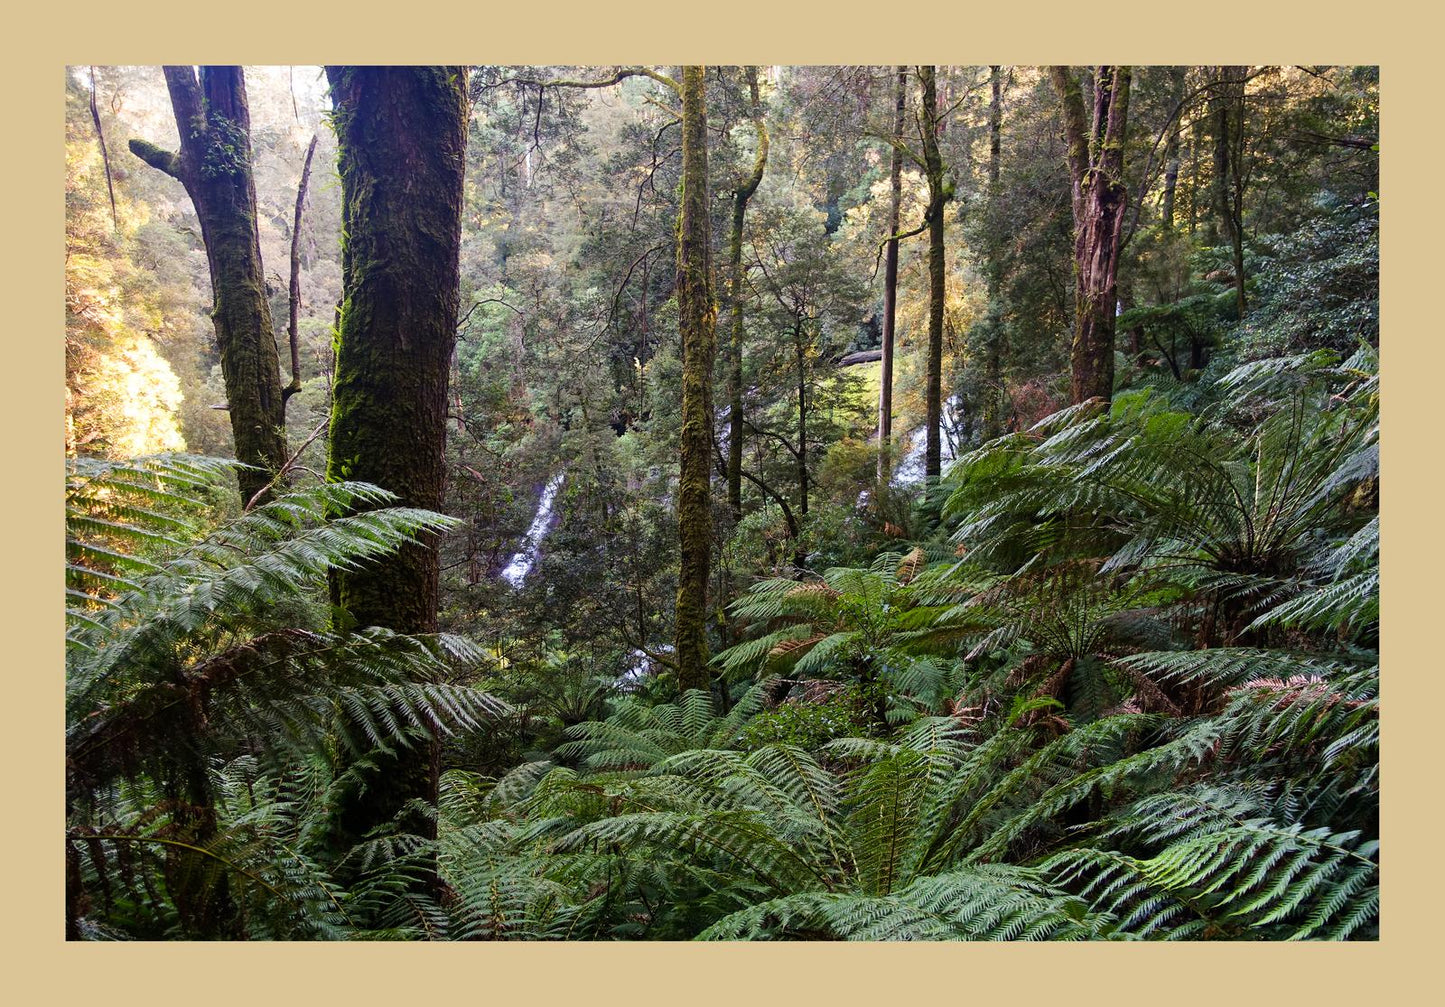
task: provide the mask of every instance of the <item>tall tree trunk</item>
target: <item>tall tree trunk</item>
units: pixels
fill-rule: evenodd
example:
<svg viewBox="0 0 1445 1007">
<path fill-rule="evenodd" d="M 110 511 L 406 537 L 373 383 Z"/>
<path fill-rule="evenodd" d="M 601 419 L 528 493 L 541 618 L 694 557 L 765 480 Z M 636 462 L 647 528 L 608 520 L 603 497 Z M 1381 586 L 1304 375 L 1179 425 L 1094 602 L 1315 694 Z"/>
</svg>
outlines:
<svg viewBox="0 0 1445 1007">
<path fill-rule="evenodd" d="M 731 328 L 732 332 L 729 389 L 729 453 L 727 469 L 729 505 L 735 521 L 742 516 L 741 494 L 743 441 L 743 290 L 745 277 L 742 261 L 743 231 L 747 204 L 760 185 L 767 163 L 769 137 L 761 110 L 757 68 L 750 66 L 747 70 L 751 99 L 751 112 L 757 140 L 757 150 L 752 172 L 734 189 L 732 224 L 729 247 Z"/>
<path fill-rule="evenodd" d="M 1166 139 L 1164 185 L 1161 209 L 1161 218 L 1165 228 L 1172 230 L 1174 226 L 1175 200 L 1180 164 L 1180 138 L 1183 114 L 1179 106 L 1184 102 L 1187 67 L 1182 66 L 1170 67 L 1171 83 L 1171 97 L 1177 110 Z"/>
<path fill-rule="evenodd" d="M 237 472 L 243 504 L 262 494 L 287 456 L 282 389 L 277 345 L 266 290 L 259 243 L 247 100 L 243 71 L 237 66 L 201 66 L 199 79 L 191 66 L 166 66 L 164 71 L 181 140 L 180 152 L 171 153 L 141 139 L 131 139 L 129 149 L 148 164 L 181 181 L 193 203 L 202 231 L 212 282 L 214 322 L 237 460 L 253 468 Z"/>
<path fill-rule="evenodd" d="M 343 207 L 343 294 L 331 420 L 330 478 L 368 481 L 397 494 L 402 505 L 438 510 L 443 506 L 447 383 L 458 318 L 460 237 L 467 110 L 464 67 L 332 67 L 327 68 L 335 113 Z M 405 547 L 386 559 L 334 576 L 335 601 L 361 626 L 376 625 L 411 634 L 436 631 L 439 594 L 439 547 L 434 540 Z M 347 794 L 335 823 L 342 845 L 393 819 L 409 800 L 435 803 L 439 755 L 436 743 L 391 755 L 374 753 L 363 776 L 364 791 Z M 407 831 L 434 836 L 435 820 L 424 814 L 408 814 L 402 824 Z"/>
<path fill-rule="evenodd" d="M 1075 236 L 1075 324 L 1071 352 L 1071 399 L 1075 404 L 1097 397 L 1107 401 L 1112 398 L 1118 261 L 1122 219 L 1128 196 L 1122 173 L 1131 72 L 1128 66 L 1099 66 L 1093 85 L 1093 126 L 1087 133 L 1080 84 L 1068 67 L 1052 66 L 1049 73 L 1060 99 L 1070 173 Z"/>
<path fill-rule="evenodd" d="M 682 70 L 682 192 L 677 260 L 677 292 L 683 361 L 678 512 L 680 561 L 675 620 L 675 648 L 680 688 L 708 688 L 708 650 L 705 628 L 712 527 L 710 487 L 712 440 L 712 372 L 715 349 L 715 308 L 712 295 L 707 180 L 705 68 L 689 65 Z"/>
<path fill-rule="evenodd" d="M 929 190 L 927 217 L 929 236 L 929 291 L 928 342 L 925 382 L 926 436 L 925 455 L 925 478 L 930 486 L 941 475 L 941 389 L 945 283 L 945 234 L 944 205 L 953 194 L 944 177 L 944 166 L 938 143 L 939 120 L 934 66 L 920 66 L 921 100 L 920 121 L 925 171 Z"/>
<path fill-rule="evenodd" d="M 1230 138 L 1229 111 L 1226 82 L 1227 67 L 1219 66 L 1215 69 L 1214 91 L 1210 100 L 1210 115 L 1212 139 L 1212 188 L 1213 218 L 1208 234 L 1216 245 L 1221 235 L 1226 240 L 1230 240 L 1229 159 Z"/>
<path fill-rule="evenodd" d="M 891 472 L 892 393 L 896 321 L 899 240 L 896 236 L 900 226 L 903 152 L 896 144 L 892 147 L 890 169 L 890 196 L 888 226 L 889 237 L 885 253 L 884 304 L 878 433 L 879 444 L 878 479 L 881 485 L 887 481 Z M 898 142 L 902 141 L 906 109 L 907 67 L 899 66 L 897 70 L 893 127 L 893 139 Z"/>
<path fill-rule="evenodd" d="M 1198 210 L 1201 166 L 1200 159 L 1200 149 L 1204 128 L 1204 116 L 1197 116 L 1192 123 L 1189 148 L 1190 168 L 1188 232 L 1192 238 L 1196 233 L 1198 225 Z M 1215 242 L 1205 242 L 1211 244 Z"/>
<path fill-rule="evenodd" d="M 1214 196 L 1216 216 L 1222 226 L 1223 235 L 1231 247 L 1237 315 L 1242 320 L 1246 311 L 1245 283 L 1243 257 L 1243 207 L 1244 91 L 1248 68 L 1241 66 L 1219 66 L 1216 71 L 1215 92 L 1211 100 L 1211 119 L 1214 135 Z"/>
<path fill-rule="evenodd" d="M 313 134 L 306 151 L 296 199 L 291 240 L 290 265 L 288 338 L 291 364 L 291 380 L 283 390 L 283 406 L 290 396 L 300 391 L 302 386 L 300 368 L 299 341 L 299 315 L 301 304 L 300 265 L 300 249 L 304 206 L 307 193 L 312 161 L 319 137 Z"/>
<path fill-rule="evenodd" d="M 808 438 L 807 415 L 808 406 L 807 395 L 807 368 L 804 317 L 800 314 L 795 317 L 793 334 L 797 375 L 798 413 L 798 449 L 797 456 L 799 492 L 799 514 L 806 519 L 809 503 Z"/>
<path fill-rule="evenodd" d="M 1003 398 L 1002 363 L 1003 321 L 1000 301 L 1002 275 L 1001 254 L 996 227 L 997 208 L 1001 165 L 1002 93 L 1002 66 L 990 66 L 991 97 L 989 111 L 989 156 L 987 170 L 990 219 L 986 252 L 987 260 L 984 271 L 987 285 L 987 340 L 984 349 L 983 435 L 985 440 L 997 437 L 1002 431 L 1002 404 Z"/>
</svg>

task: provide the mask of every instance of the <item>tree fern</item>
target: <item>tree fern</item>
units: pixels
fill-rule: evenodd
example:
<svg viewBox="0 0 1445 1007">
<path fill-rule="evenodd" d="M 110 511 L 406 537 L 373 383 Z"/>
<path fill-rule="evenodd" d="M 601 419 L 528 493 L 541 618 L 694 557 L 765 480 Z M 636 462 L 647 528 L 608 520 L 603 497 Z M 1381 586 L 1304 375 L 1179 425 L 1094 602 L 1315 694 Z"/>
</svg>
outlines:
<svg viewBox="0 0 1445 1007">
<path fill-rule="evenodd" d="M 336 927 L 338 898 L 312 898 L 328 884 L 315 880 L 315 862 L 297 845 L 281 856 L 257 824 L 268 817 L 227 800 L 231 778 L 216 768 L 243 756 L 277 779 L 318 756 L 412 743 L 438 730 L 475 729 L 504 710 L 487 694 L 450 681 L 459 669 L 482 662 L 481 652 L 459 637 L 405 637 L 381 629 L 330 629 L 319 595 L 328 571 L 367 562 L 450 522 L 429 512 L 383 507 L 349 515 L 351 506 L 386 504 L 391 495 L 362 484 L 331 484 L 293 493 L 206 530 L 206 513 L 191 500 L 221 486 L 228 464 L 173 458 L 114 465 L 77 464 L 67 484 L 69 552 L 78 571 L 101 563 L 126 572 L 97 587 L 76 570 L 70 597 L 73 617 L 67 635 L 67 801 L 71 842 L 101 852 L 105 845 L 148 848 L 164 869 L 117 877 L 96 860 L 71 872 L 74 936 L 82 930 L 79 905 L 92 885 L 136 891 L 135 883 L 151 882 L 146 905 L 172 908 L 169 925 L 205 935 L 270 934 L 261 924 L 291 931 L 313 916 L 320 936 Z M 255 906 L 265 892 L 291 906 L 290 887 L 311 899 L 298 917 L 270 917 Z M 120 563 L 128 549 L 145 556 L 140 562 Z M 117 849 L 111 861 L 118 869 L 127 857 Z"/>
</svg>

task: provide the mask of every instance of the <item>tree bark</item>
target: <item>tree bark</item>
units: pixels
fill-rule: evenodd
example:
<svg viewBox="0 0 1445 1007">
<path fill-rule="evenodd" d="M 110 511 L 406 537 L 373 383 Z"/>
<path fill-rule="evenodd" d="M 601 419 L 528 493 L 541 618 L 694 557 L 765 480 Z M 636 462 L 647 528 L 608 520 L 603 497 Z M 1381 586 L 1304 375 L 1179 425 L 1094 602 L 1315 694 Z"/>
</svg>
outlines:
<svg viewBox="0 0 1445 1007">
<path fill-rule="evenodd" d="M 707 122 L 704 67 L 690 65 L 682 70 L 682 192 L 677 259 L 677 291 L 683 362 L 678 510 L 680 560 L 675 619 L 675 645 L 679 685 L 681 689 L 708 688 L 708 651 L 705 628 L 712 529 L 710 475 L 712 410 L 711 395 L 716 316 L 712 293 L 708 207 L 706 134 Z"/>
<path fill-rule="evenodd" d="M 804 319 L 801 313 L 795 316 L 793 333 L 797 376 L 798 411 L 798 451 L 796 456 L 799 487 L 799 512 L 802 517 L 807 518 L 809 503 L 808 437 L 807 414 L 808 409 L 807 392 L 807 350 L 805 338 L 806 333 Z"/>
<path fill-rule="evenodd" d="M 1068 67 L 1052 66 L 1049 74 L 1060 100 L 1070 173 L 1075 235 L 1075 323 L 1071 351 L 1071 399 L 1076 404 L 1094 397 L 1111 400 L 1114 376 L 1114 346 L 1119 246 L 1127 193 L 1122 174 L 1131 72 L 1128 66 L 1099 66 L 1093 84 L 1093 124 L 1086 138 L 1082 92 L 1078 81 Z"/>
<path fill-rule="evenodd" d="M 467 119 L 464 67 L 334 67 L 326 68 L 333 100 L 343 204 L 343 295 L 333 393 L 329 478 L 369 481 L 398 495 L 402 505 L 438 510 L 444 505 L 446 391 L 458 317 L 460 235 Z M 411 634 L 436 631 L 439 594 L 439 547 L 435 540 L 407 546 L 383 560 L 333 577 L 334 600 L 361 626 L 376 625 Z M 435 742 L 390 756 L 374 754 L 364 775 L 364 791 L 346 794 L 335 824 L 341 845 L 355 841 L 373 827 L 391 821 L 410 799 L 435 804 L 439 751 Z M 434 836 L 434 819 L 411 813 L 401 823 L 407 831 Z"/>
<path fill-rule="evenodd" d="M 896 142 L 891 151 L 888 232 L 890 236 L 885 250 L 884 308 L 878 428 L 879 452 L 877 477 L 880 484 L 886 483 L 891 473 L 892 395 L 895 344 L 899 245 L 898 235 L 901 211 L 903 152 L 897 144 L 902 142 L 906 111 L 907 69 L 900 65 L 897 69 L 893 126 L 893 137 Z"/>
<path fill-rule="evenodd" d="M 727 472 L 729 505 L 735 522 L 742 517 L 741 493 L 743 442 L 743 415 L 742 402 L 743 380 L 743 289 L 745 277 L 742 261 L 743 230 L 747 204 L 761 183 L 767 163 L 769 138 L 761 110 L 757 68 L 750 66 L 747 70 L 751 99 L 751 114 L 757 139 L 757 149 L 753 168 L 733 192 L 733 214 L 729 248 L 730 282 L 729 297 L 731 313 L 731 363 L 729 383 L 729 414 L 730 426 L 728 468 Z"/>
<path fill-rule="evenodd" d="M 265 489 L 287 457 L 279 355 L 267 297 L 259 241 L 244 71 L 236 66 L 202 66 L 199 78 L 190 66 L 166 66 L 164 71 L 181 140 L 180 152 L 173 154 L 141 139 L 131 139 L 130 150 L 148 164 L 180 180 L 194 204 L 207 254 L 213 293 L 213 318 L 237 459 L 251 468 L 237 472 L 243 504 Z"/>
<path fill-rule="evenodd" d="M 1202 141 L 1205 117 L 1199 116 L 1192 121 L 1189 149 L 1190 170 L 1189 183 L 1189 204 L 1188 233 L 1192 237 L 1197 233 L 1200 178 L 1200 145 Z"/>
<path fill-rule="evenodd" d="M 921 100 L 920 121 L 923 158 L 929 193 L 929 202 L 926 215 L 929 234 L 929 292 L 928 341 L 925 382 L 926 435 L 925 454 L 925 479 L 930 487 L 941 475 L 941 442 L 942 402 L 941 389 L 945 283 L 945 231 L 944 206 L 953 193 L 944 176 L 944 165 L 938 143 L 939 120 L 934 66 L 920 66 Z"/>
</svg>

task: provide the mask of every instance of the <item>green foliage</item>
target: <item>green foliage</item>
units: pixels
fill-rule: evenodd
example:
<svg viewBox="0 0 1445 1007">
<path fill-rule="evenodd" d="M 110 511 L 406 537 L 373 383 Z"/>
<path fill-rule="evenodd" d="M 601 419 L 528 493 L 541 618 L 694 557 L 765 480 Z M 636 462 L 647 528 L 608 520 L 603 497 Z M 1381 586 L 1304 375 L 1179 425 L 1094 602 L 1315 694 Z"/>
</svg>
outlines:
<svg viewBox="0 0 1445 1007">
<path fill-rule="evenodd" d="M 237 175 L 245 170 L 248 160 L 249 140 L 245 132 L 239 125 L 220 113 L 213 110 L 207 114 L 204 133 L 205 149 L 199 168 L 202 178 L 210 180 Z M 192 138 L 200 137 L 199 133 L 192 132 Z"/>
<path fill-rule="evenodd" d="M 978 161 L 991 133 L 989 68 L 937 68 L 951 111 L 937 139 L 959 214 L 947 213 L 946 391 L 959 396 L 959 459 L 930 500 L 876 481 L 876 370 L 839 365 L 844 353 L 880 341 L 879 241 L 888 231 L 890 151 L 875 134 L 893 112 L 889 69 L 774 67 L 761 87 L 771 151 L 744 224 L 742 288 L 718 288 L 719 311 L 741 308 L 744 472 L 741 516 L 725 513 L 717 471 L 706 633 L 715 656 L 710 687 L 679 693 L 670 651 L 677 584 L 678 317 L 674 262 L 680 173 L 671 90 L 644 76 L 607 88 L 539 87 L 523 80 L 599 80 L 601 67 L 473 68 L 458 343 L 447 399 L 447 519 L 353 481 L 296 490 L 237 514 L 233 464 L 195 456 L 125 457 L 177 445 L 224 454 L 229 445 L 208 319 L 211 297 L 195 224 L 160 172 L 116 171 L 112 215 L 82 71 L 67 79 L 67 914 L 70 936 L 90 939 L 1367 940 L 1378 937 L 1379 727 L 1378 73 L 1371 68 L 1254 68 L 1240 135 L 1245 318 L 1237 318 L 1233 249 L 1219 236 L 1207 68 L 1141 68 L 1134 78 L 1123 181 L 1129 186 L 1113 402 L 1066 407 L 1073 237 L 1056 99 L 1043 75 L 1018 67 L 998 77 L 1000 160 Z M 285 261 L 300 147 L 324 100 L 320 85 L 250 71 L 258 234 L 269 264 Z M 440 542 L 443 635 L 409 637 L 362 626 L 329 601 L 329 578 L 417 541 Z M 317 426 L 329 409 L 328 337 L 341 280 L 338 190 L 318 182 L 300 234 L 303 392 L 289 400 L 293 434 Z M 336 813 L 396 752 L 442 739 L 437 801 L 416 801 L 352 846 L 336 839 Z M 730 71 L 708 72 L 710 191 L 730 192 L 753 159 L 752 101 Z M 925 247 L 901 246 L 894 429 L 906 440 L 919 420 Z M 159 73 L 109 66 L 94 78 L 108 143 L 116 152 L 162 92 Z M 519 587 L 497 577 L 533 519 L 542 488 L 562 479 L 532 570 Z M 205 177 L 232 173 L 234 127 L 212 115 Z M 317 438 L 291 472 L 363 470 Z M 925 180 L 904 171 L 900 227 L 922 220 Z M 712 396 L 722 434 L 731 341 L 723 341 Z M 727 234 L 726 199 L 714 202 L 711 233 Z"/>
<path fill-rule="evenodd" d="M 1257 299 L 1239 334 L 1242 351 L 1251 358 L 1325 348 L 1347 353 L 1362 341 L 1379 345 L 1379 229 L 1378 208 L 1369 204 L 1351 205 L 1326 197 L 1315 214 L 1290 234 L 1270 238 L 1265 244 L 1267 253 L 1258 270 Z"/>
<path fill-rule="evenodd" d="M 754 749 L 771 744 L 789 745 L 812 750 L 836 738 L 855 736 L 867 732 L 872 711 L 878 699 L 870 696 L 859 685 L 848 685 L 829 693 L 825 698 L 815 701 L 790 701 L 759 714 L 750 721 L 741 736 L 741 746 L 746 749 Z"/>
<path fill-rule="evenodd" d="M 284 494 L 267 504 L 207 529 L 181 491 L 203 500 L 226 491 L 232 464 L 173 456 L 122 464 L 78 462 L 67 482 L 69 574 L 66 706 L 67 817 L 71 856 L 89 848 L 91 876 L 72 874 L 72 929 L 147 935 L 155 931 L 198 936 L 315 936 L 337 922 L 327 911 L 314 919 L 307 907 L 337 901 L 316 858 L 327 854 L 314 837 L 294 853 L 257 821 L 291 813 L 274 805 L 254 806 L 256 789 L 291 786 L 285 781 L 301 770 L 315 789 L 317 767 L 414 744 L 439 732 L 475 730 L 505 710 L 492 696 L 452 681 L 458 670 L 483 660 L 474 646 L 456 636 L 404 636 L 374 628 L 347 629 L 317 598 L 331 570 L 354 568 L 450 523 L 435 513 L 391 506 L 393 495 L 364 484 L 328 484 Z M 101 891 L 104 912 L 91 921 L 78 904 Z M 247 802 L 235 797 L 237 774 L 246 777 Z M 314 820 L 321 808 L 314 803 L 294 813 Z M 125 892 L 122 916 L 110 917 L 120 893 Z"/>
</svg>

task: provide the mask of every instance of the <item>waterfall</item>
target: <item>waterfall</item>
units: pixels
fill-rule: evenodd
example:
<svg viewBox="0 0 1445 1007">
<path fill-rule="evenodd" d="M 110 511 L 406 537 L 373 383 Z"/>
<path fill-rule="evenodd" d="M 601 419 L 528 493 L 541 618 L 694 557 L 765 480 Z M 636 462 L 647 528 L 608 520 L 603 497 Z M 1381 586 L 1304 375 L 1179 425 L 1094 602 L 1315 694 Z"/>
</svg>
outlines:
<svg viewBox="0 0 1445 1007">
<path fill-rule="evenodd" d="M 556 494 L 563 480 L 563 473 L 559 472 L 548 481 L 541 496 L 536 513 L 524 539 L 521 548 L 499 575 L 513 587 L 520 587 L 536 561 L 542 541 L 546 535 L 553 516 L 553 506 Z"/>
<path fill-rule="evenodd" d="M 903 487 L 922 484 L 925 477 L 925 462 L 927 439 L 927 426 L 920 426 L 912 432 L 909 449 L 894 471 L 893 485 Z M 958 395 L 951 395 L 942 404 L 940 456 L 943 467 L 955 459 L 955 447 L 949 433 L 957 424 L 960 401 Z"/>
<path fill-rule="evenodd" d="M 614 682 L 615 687 L 621 692 L 631 692 L 637 690 L 644 680 L 657 670 L 657 662 L 641 649 L 633 649 L 627 659 L 627 665 Z M 669 644 L 662 644 L 658 646 L 658 653 L 673 653 L 674 647 Z"/>
</svg>

